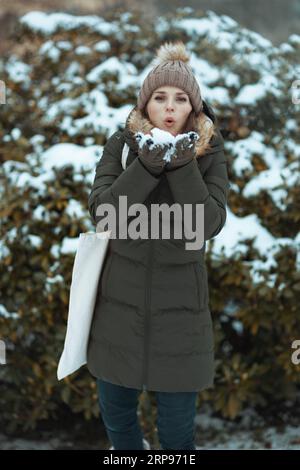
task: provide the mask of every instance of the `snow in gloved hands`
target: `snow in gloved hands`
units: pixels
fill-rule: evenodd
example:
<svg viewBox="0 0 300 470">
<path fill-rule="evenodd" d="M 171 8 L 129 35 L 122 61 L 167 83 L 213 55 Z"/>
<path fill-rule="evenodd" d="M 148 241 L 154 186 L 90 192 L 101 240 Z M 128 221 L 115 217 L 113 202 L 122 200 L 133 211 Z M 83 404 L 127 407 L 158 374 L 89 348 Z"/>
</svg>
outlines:
<svg viewBox="0 0 300 470">
<path fill-rule="evenodd" d="M 184 138 L 188 137 L 190 141 L 190 145 L 187 147 L 191 147 L 195 141 L 199 139 L 199 136 L 196 132 L 192 131 L 174 136 L 170 133 L 161 129 L 157 128 L 152 128 L 151 133 L 145 134 L 141 132 L 136 132 L 135 136 L 140 148 L 142 148 L 145 142 L 149 145 L 149 149 L 152 150 L 155 146 L 159 146 L 168 145 L 168 149 L 166 153 L 163 158 L 166 162 L 170 162 L 172 158 L 175 153 L 176 147 L 176 143 Z"/>
</svg>

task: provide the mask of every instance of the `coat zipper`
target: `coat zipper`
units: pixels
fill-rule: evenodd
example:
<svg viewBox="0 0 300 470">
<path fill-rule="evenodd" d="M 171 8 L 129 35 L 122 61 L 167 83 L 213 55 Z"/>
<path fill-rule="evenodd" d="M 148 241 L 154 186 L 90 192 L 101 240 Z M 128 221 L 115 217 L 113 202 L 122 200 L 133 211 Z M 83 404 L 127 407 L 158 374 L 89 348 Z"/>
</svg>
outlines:
<svg viewBox="0 0 300 470">
<path fill-rule="evenodd" d="M 153 244 L 151 237 L 150 240 L 150 245 L 148 259 L 148 273 L 149 273 L 146 277 L 145 305 L 145 329 L 144 352 L 143 375 L 142 384 L 143 382 L 143 390 L 147 390 L 147 383 L 148 361 L 149 350 L 150 334 L 150 319 L 151 309 L 150 305 L 151 285 L 152 272 Z"/>
</svg>

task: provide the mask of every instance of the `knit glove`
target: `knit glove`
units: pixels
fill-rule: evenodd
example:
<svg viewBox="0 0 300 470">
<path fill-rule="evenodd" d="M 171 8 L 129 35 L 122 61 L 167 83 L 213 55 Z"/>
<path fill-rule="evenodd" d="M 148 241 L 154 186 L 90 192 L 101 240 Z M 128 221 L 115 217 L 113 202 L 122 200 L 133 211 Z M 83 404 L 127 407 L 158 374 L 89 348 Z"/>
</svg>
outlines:
<svg viewBox="0 0 300 470">
<path fill-rule="evenodd" d="M 188 163 L 195 158 L 195 146 L 196 142 L 199 138 L 199 134 L 193 131 L 190 131 L 181 138 L 178 139 L 175 145 L 175 151 L 172 157 L 171 161 L 166 164 L 165 169 L 167 171 L 171 171 L 183 166 Z"/>
<path fill-rule="evenodd" d="M 165 158 L 166 154 L 173 147 L 174 149 L 173 143 L 158 143 L 154 144 L 154 140 L 150 137 L 148 137 L 142 146 L 138 148 L 138 157 L 142 163 L 149 171 L 151 173 L 156 176 L 162 173 L 167 162 L 167 159 Z M 135 135 L 137 141 L 139 142 L 143 138 L 144 134 L 138 131 Z"/>
</svg>

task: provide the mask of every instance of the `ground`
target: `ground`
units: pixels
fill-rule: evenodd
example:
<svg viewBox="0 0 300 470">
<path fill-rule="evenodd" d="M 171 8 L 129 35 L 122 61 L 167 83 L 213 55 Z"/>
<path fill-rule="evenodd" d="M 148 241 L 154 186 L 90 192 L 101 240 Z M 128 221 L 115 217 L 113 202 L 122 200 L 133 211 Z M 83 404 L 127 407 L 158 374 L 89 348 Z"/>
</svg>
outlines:
<svg viewBox="0 0 300 470">
<path fill-rule="evenodd" d="M 299 417 L 293 410 L 278 413 L 275 419 L 264 419 L 250 408 L 244 411 L 238 422 L 234 422 L 216 417 L 208 405 L 203 407 L 201 413 L 197 414 L 195 422 L 196 426 L 196 449 L 212 450 L 216 449 L 221 450 L 253 449 L 300 450 L 300 438 Z M 45 450 L 72 449 L 100 450 L 109 449 L 109 445 L 105 433 L 101 433 L 100 424 L 98 432 L 81 433 L 76 431 L 71 437 L 67 430 L 44 430 L 40 432 L 31 433 L 30 438 L 18 437 L 13 438 L 0 434 L 0 450 Z"/>
</svg>

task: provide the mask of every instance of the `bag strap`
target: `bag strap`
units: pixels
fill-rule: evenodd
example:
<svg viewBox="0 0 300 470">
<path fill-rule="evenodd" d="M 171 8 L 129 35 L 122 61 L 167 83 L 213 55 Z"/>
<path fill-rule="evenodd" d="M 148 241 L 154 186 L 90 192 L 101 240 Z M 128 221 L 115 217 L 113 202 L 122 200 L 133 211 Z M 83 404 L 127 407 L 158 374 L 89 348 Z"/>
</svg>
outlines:
<svg viewBox="0 0 300 470">
<path fill-rule="evenodd" d="M 126 164 L 129 151 L 129 147 L 127 143 L 124 143 L 123 149 L 122 152 L 122 166 L 125 171 L 126 168 Z"/>
</svg>

